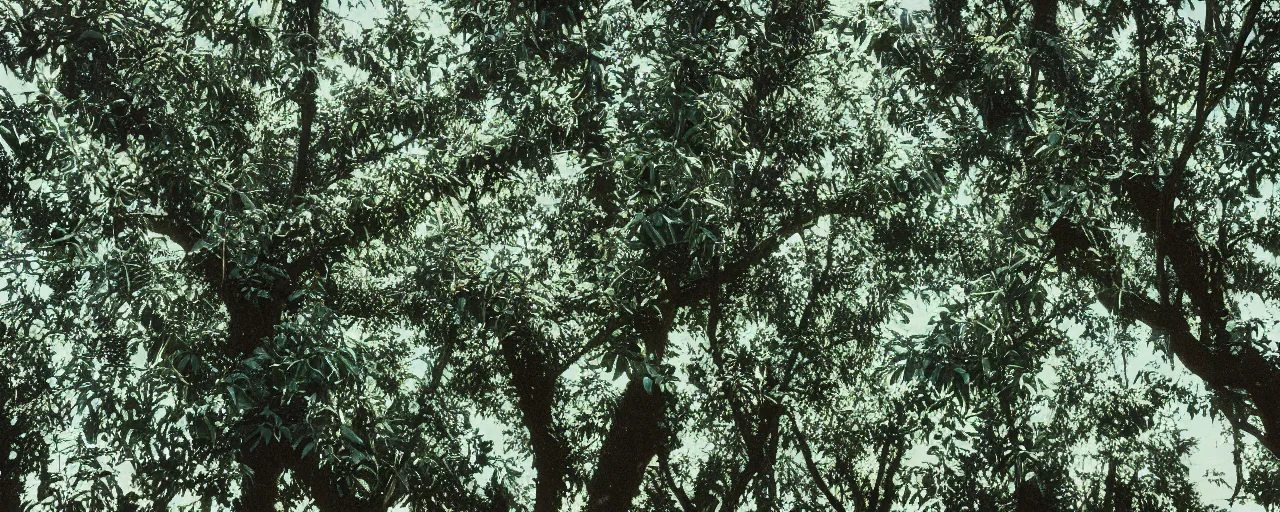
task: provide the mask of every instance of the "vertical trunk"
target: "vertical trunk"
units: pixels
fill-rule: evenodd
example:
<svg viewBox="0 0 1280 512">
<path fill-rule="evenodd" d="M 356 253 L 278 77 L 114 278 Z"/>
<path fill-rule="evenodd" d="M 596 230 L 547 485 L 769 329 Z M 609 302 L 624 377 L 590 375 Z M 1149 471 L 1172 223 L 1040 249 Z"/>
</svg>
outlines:
<svg viewBox="0 0 1280 512">
<path fill-rule="evenodd" d="M 931 2 L 937 26 L 950 36 L 954 37 L 962 35 L 966 32 L 964 23 L 963 12 L 967 5 L 967 0 L 936 0 Z"/>
<path fill-rule="evenodd" d="M 890 463 L 889 454 L 888 441 L 880 445 L 880 452 L 877 461 L 877 470 L 874 480 L 870 482 L 871 491 L 867 508 L 872 511 L 879 510 L 881 491 L 886 470 Z"/>
<path fill-rule="evenodd" d="M 280 477 L 286 469 L 292 471 L 293 480 L 307 489 L 315 507 L 322 512 L 373 512 L 387 510 L 382 504 L 361 499 L 343 490 L 337 476 L 330 469 L 322 467 L 315 452 L 306 458 L 301 458 L 297 451 L 284 444 L 274 443 L 240 453 L 240 460 L 251 472 L 241 483 L 241 495 L 234 506 L 237 512 L 254 512 L 274 510 L 279 499 Z"/>
<path fill-rule="evenodd" d="M 238 512 L 258 512 L 275 510 L 279 492 L 279 478 L 285 468 L 280 456 L 281 449 L 279 445 L 262 446 L 255 450 L 241 452 L 240 461 L 250 472 L 241 480 L 241 495 L 233 508 Z"/>
<path fill-rule="evenodd" d="M 664 416 L 665 403 L 660 391 L 647 392 L 639 380 L 631 380 L 615 410 L 610 431 L 601 450 L 599 463 L 588 487 L 588 512 L 620 512 L 630 510 L 633 499 L 639 492 L 647 466 L 656 455 L 663 440 L 663 432 L 660 424 Z"/>
<path fill-rule="evenodd" d="M 286 465 L 282 458 L 285 447 L 275 444 L 270 444 L 251 449 L 242 445 L 239 461 L 249 472 L 241 480 L 241 495 L 233 508 L 239 512 L 269 511 L 275 509 L 279 492 L 279 479 Z M 236 281 L 231 281 L 222 286 L 221 294 L 228 311 L 228 353 L 241 356 L 247 354 L 260 345 L 263 338 L 273 335 L 275 325 L 279 322 L 280 310 L 271 306 L 263 307 L 249 302 L 235 295 Z"/>
<path fill-rule="evenodd" d="M 21 510 L 22 497 L 24 493 L 23 475 L 17 459 L 10 459 L 9 452 L 17 448 L 18 434 L 21 423 L 14 425 L 9 412 L 4 409 L 6 399 L 12 396 L 13 391 L 9 389 L 0 389 L 0 393 L 4 393 L 5 397 L 0 397 L 0 510 Z"/>
<path fill-rule="evenodd" d="M 262 340 L 274 336 L 275 326 L 279 324 L 283 313 L 283 305 L 272 302 L 264 303 L 254 303 L 237 296 L 232 296 L 231 288 L 236 288 L 238 283 L 225 285 L 223 298 L 229 313 L 228 324 L 228 353 L 240 356 L 252 353 L 254 349 L 261 345 Z"/>
<path fill-rule="evenodd" d="M 1114 505 L 1113 512 L 1132 512 L 1135 510 L 1134 505 L 1134 494 L 1131 482 L 1125 482 L 1117 479 L 1113 482 L 1115 486 L 1113 494 L 1113 503 Z"/>
<path fill-rule="evenodd" d="M 343 487 L 331 470 L 324 468 L 315 452 L 304 458 L 294 449 L 285 444 L 273 443 L 251 449 L 241 446 L 240 462 L 253 472 L 242 481 L 242 494 L 234 510 L 247 512 L 274 510 L 278 500 L 280 475 L 287 469 L 291 471 L 295 480 L 308 489 L 315 506 L 322 512 L 345 512 L 386 510 L 384 506 L 358 498 Z M 228 295 L 232 286 L 224 286 L 224 296 L 230 315 L 228 321 L 228 349 L 230 354 L 245 356 L 263 344 L 263 340 L 273 335 L 283 313 L 284 304 L 277 301 L 252 302 Z M 262 397 L 289 423 L 300 423 L 305 414 L 304 406 L 299 403 L 280 403 L 281 396 Z"/>
<path fill-rule="evenodd" d="M 1119 485 L 1117 475 L 1116 462 L 1112 459 L 1108 464 L 1108 470 L 1104 485 L 1104 495 L 1102 507 L 1104 511 L 1113 511 L 1117 509 L 1118 495 L 1118 489 Z"/>
<path fill-rule="evenodd" d="M 782 406 L 772 401 L 766 401 L 761 410 L 762 421 L 759 438 L 761 445 L 756 456 L 759 460 L 757 479 L 757 496 L 756 503 L 758 512 L 771 512 L 775 509 L 777 496 L 775 473 L 774 469 L 779 445 L 779 435 L 780 419 L 783 412 Z"/>
<path fill-rule="evenodd" d="M 1273 374 L 1265 378 L 1265 387 L 1260 391 L 1253 391 L 1253 397 L 1270 397 L 1270 400 L 1259 400 L 1255 398 L 1254 403 L 1258 410 L 1258 414 L 1263 425 L 1264 436 L 1258 439 L 1275 457 L 1280 457 L 1280 375 Z"/>
<path fill-rule="evenodd" d="M 10 468 L 0 465 L 0 473 L 4 474 L 0 478 L 0 510 L 21 510 L 22 498 L 24 491 L 24 486 L 21 480 L 21 475 L 16 472 L 10 473 Z"/>
<path fill-rule="evenodd" d="M 665 400 L 660 389 L 645 390 L 641 378 L 630 380 L 614 412 L 610 431 L 601 449 L 598 465 L 588 485 L 588 512 L 630 511 L 632 501 L 639 492 L 647 466 L 654 458 L 664 442 L 663 421 L 665 417 Z M 655 361 L 660 361 L 668 343 L 669 332 L 676 308 L 667 305 L 660 313 L 638 313 L 634 325 L 645 344 L 646 351 L 653 355 Z"/>
<path fill-rule="evenodd" d="M 1046 499 L 1038 484 L 1035 480 L 1029 479 L 1019 484 L 1014 493 L 1015 507 L 1015 512 L 1050 512 L 1054 510 L 1053 504 Z"/>
<path fill-rule="evenodd" d="M 529 434 L 536 474 L 536 492 L 534 512 L 554 512 L 560 510 L 566 487 L 565 479 L 567 448 L 555 425 L 553 410 L 558 376 L 547 365 L 546 357 L 530 337 L 520 334 L 512 334 L 502 340 L 502 349 L 511 378 L 523 424 Z"/>
<path fill-rule="evenodd" d="M 1060 30 L 1057 22 L 1058 10 L 1058 0 L 1036 0 L 1032 2 L 1033 19 L 1032 20 L 1033 28 L 1045 34 L 1055 36 L 1060 34 Z"/>
<path fill-rule="evenodd" d="M 319 459 L 314 452 L 304 459 L 297 457 L 296 452 L 284 446 L 291 459 L 290 467 L 294 478 L 308 488 L 315 506 L 321 512 L 383 512 L 388 508 L 377 500 L 366 500 L 356 497 L 348 490 L 344 490 L 337 477 L 330 469 L 321 466 Z"/>
<path fill-rule="evenodd" d="M 319 82 L 315 69 L 318 61 L 319 41 L 319 18 L 322 8 L 322 0 L 301 0 L 294 8 L 301 12 L 297 13 L 302 19 L 306 33 L 295 35 L 294 48 L 295 57 L 300 61 L 303 71 L 298 87 L 296 101 L 299 107 L 298 138 L 298 146 L 294 171 L 290 186 L 291 201 L 296 201 L 306 192 L 312 180 L 312 165 L 314 158 L 312 149 L 313 129 L 317 112 L 317 93 Z"/>
</svg>

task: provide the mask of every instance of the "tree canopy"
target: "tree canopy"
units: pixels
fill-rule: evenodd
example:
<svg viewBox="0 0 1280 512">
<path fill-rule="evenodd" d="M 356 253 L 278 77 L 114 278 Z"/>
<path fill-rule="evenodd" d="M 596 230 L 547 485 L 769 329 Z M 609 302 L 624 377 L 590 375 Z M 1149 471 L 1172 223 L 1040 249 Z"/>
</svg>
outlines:
<svg viewBox="0 0 1280 512">
<path fill-rule="evenodd" d="M 0 385 L 0 510 L 626 511 L 1200 511 L 1280 508 L 1280 345 L 1276 337 L 1280 241 L 1276 187 L 1280 3 L 1260 0 L 1070 0 L 925 2 L 504 0 L 15 0 L 0 9 Z M 1206 474 L 1195 458 L 1215 451 L 1231 462 Z"/>
</svg>

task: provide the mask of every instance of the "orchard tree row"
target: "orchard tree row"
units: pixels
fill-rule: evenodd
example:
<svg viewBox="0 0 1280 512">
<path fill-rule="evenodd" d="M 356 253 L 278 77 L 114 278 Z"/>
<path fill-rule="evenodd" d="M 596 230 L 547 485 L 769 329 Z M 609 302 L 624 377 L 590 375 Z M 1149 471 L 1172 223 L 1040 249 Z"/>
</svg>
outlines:
<svg viewBox="0 0 1280 512">
<path fill-rule="evenodd" d="M 880 2 L 603 0 L 13 0 L 0 9 L 0 372 L 0 510 L 627 511 L 1209 511 L 1236 504 L 1280 508 L 1280 227 L 1279 196 L 1280 2 L 1273 0 L 935 0 L 929 5 Z M 1228 450 L 1229 472 L 1207 476 L 1191 462 L 1196 455 Z M 1208 418 L 1214 432 L 1190 432 L 1185 425 Z"/>
</svg>

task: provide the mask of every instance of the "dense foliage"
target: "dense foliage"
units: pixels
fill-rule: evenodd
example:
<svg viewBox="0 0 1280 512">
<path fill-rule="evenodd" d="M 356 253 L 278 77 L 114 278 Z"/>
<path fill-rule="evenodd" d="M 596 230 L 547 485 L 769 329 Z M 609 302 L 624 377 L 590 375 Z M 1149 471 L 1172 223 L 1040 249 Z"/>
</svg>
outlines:
<svg viewBox="0 0 1280 512">
<path fill-rule="evenodd" d="M 823 510 L 1209 511 L 1232 505 L 1280 505 L 1280 347 L 1273 339 L 1277 240 L 1273 111 L 1280 4 L 1260 0 L 1189 2 L 935 0 L 927 9 L 890 3 L 617 1 L 17 0 L 0 6 L 0 61 L 11 88 L 0 96 L 0 427 L 0 510 L 527 510 L 654 511 Z M 1230 449 L 1234 474 L 1206 478 L 1191 462 L 1199 452 Z M 1216 448 L 1185 428 L 1197 418 L 1222 430 L 1230 448 Z M 1219 485 L 1231 499 L 1206 498 Z"/>
</svg>

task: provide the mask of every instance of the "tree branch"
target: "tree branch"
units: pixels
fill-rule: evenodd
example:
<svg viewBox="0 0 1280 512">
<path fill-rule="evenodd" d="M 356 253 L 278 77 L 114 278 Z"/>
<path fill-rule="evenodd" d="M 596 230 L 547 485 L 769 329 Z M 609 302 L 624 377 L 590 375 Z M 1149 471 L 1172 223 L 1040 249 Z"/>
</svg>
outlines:
<svg viewBox="0 0 1280 512">
<path fill-rule="evenodd" d="M 837 512 L 846 512 L 844 506 L 835 496 L 825 481 L 815 463 L 805 434 L 798 424 L 796 419 L 793 414 L 788 413 L 798 445 L 811 478 L 830 504 L 833 510 Z"/>
<path fill-rule="evenodd" d="M 722 315 L 720 293 L 718 290 L 713 293 L 708 314 L 707 332 L 709 351 L 713 362 L 719 371 L 726 372 L 727 370 L 719 340 L 719 325 Z M 743 410 L 742 404 L 731 381 L 727 379 L 723 385 L 727 400 L 730 406 L 731 413 L 745 446 L 752 450 L 757 442 L 755 437 L 754 428 L 748 420 Z"/>
<path fill-rule="evenodd" d="M 182 248 L 184 252 L 191 253 L 195 245 L 202 237 L 195 229 L 169 216 L 152 215 L 145 218 L 145 228 L 154 233 L 167 237 Z"/>
<path fill-rule="evenodd" d="M 1195 102 L 1196 110 L 1192 128 L 1184 142 L 1181 150 L 1172 164 L 1171 179 L 1166 186 L 1177 186 L 1195 149 L 1203 134 L 1208 117 L 1226 95 L 1233 83 L 1242 57 L 1245 44 L 1256 23 L 1256 18 L 1263 0 L 1253 0 L 1247 11 L 1225 70 L 1223 81 L 1211 96 L 1207 90 L 1208 73 L 1211 62 L 1209 33 L 1212 29 L 1215 1 L 1211 0 L 1206 3 L 1205 40 L 1202 52 Z"/>
<path fill-rule="evenodd" d="M 676 306 L 690 305 L 706 298 L 718 287 L 736 281 L 777 251 L 786 240 L 806 229 L 818 220 L 822 215 L 818 213 L 807 213 L 796 218 L 780 227 L 778 231 L 734 261 L 726 265 L 717 272 L 689 283 L 670 294 L 669 299 Z"/>
<path fill-rule="evenodd" d="M 1174 232 L 1167 236 L 1171 263 L 1178 278 L 1181 291 L 1186 291 L 1200 318 L 1200 338 L 1194 336 L 1189 322 L 1177 302 L 1166 306 L 1142 294 L 1124 290 L 1119 283 L 1117 266 L 1109 246 L 1097 247 L 1094 240 L 1106 241 L 1103 235 L 1089 236 L 1078 226 L 1065 221 L 1057 224 L 1050 234 L 1058 252 L 1064 246 L 1069 248 L 1060 261 L 1075 268 L 1098 285 L 1098 301 L 1111 312 L 1124 318 L 1139 321 L 1169 336 L 1171 350 L 1187 368 L 1212 387 L 1241 389 L 1247 392 L 1262 419 L 1266 435 L 1259 437 L 1261 443 L 1274 453 L 1280 456 L 1280 443 L 1275 439 L 1280 433 L 1280 371 L 1252 346 L 1246 343 L 1233 343 L 1225 326 L 1229 315 L 1220 292 L 1216 293 L 1206 274 L 1203 251 L 1195 241 L 1194 229 L 1182 222 L 1172 223 Z M 1145 208 L 1160 195 L 1151 185 L 1130 180 L 1127 187 L 1138 208 L 1146 217 L 1148 230 L 1152 230 L 1156 213 Z M 1092 252 L 1103 256 L 1097 257 L 1086 256 Z"/>
<path fill-rule="evenodd" d="M 299 107 L 299 133 L 297 153 L 290 188 L 290 201 L 298 201 L 309 185 L 314 159 L 312 147 L 313 132 L 317 109 L 317 95 L 319 80 L 315 70 L 318 62 L 319 32 L 319 18 L 322 7 L 322 0 L 301 0 L 305 5 L 305 34 L 300 36 L 301 42 L 295 51 L 301 57 L 304 70 L 298 88 L 296 101 Z"/>
<path fill-rule="evenodd" d="M 340 158 L 340 162 L 336 165 L 336 169 L 326 181 L 326 185 L 338 182 L 351 177 L 357 168 L 380 160 L 387 156 L 400 151 L 421 139 L 422 130 L 418 129 L 413 131 L 401 142 L 385 146 L 362 155 L 357 155 L 353 160 L 347 160 L 345 155 Z"/>
<path fill-rule="evenodd" d="M 796 332 L 802 335 L 810 329 L 814 317 L 819 296 L 826 291 L 830 278 L 834 248 L 835 236 L 829 236 L 822 273 L 812 284 L 806 300 L 806 304 L 797 325 Z M 794 371 L 798 364 L 800 349 L 805 344 L 793 342 L 792 350 L 785 364 L 783 378 L 780 389 L 782 391 L 788 390 L 795 374 Z"/>
<path fill-rule="evenodd" d="M 686 512 L 696 512 L 696 508 L 682 487 L 677 485 L 673 477 L 669 467 L 669 451 L 661 451 L 658 456 L 659 464 L 659 469 L 664 483 L 668 488 L 676 497 L 682 508 Z"/>
<path fill-rule="evenodd" d="M 152 215 L 144 217 L 145 228 L 149 231 L 166 237 L 181 247 L 192 265 L 207 285 L 216 290 L 221 290 L 225 265 L 223 258 L 209 253 L 202 255 L 195 253 L 197 243 L 204 239 L 203 235 L 189 225 L 171 216 Z"/>
</svg>

